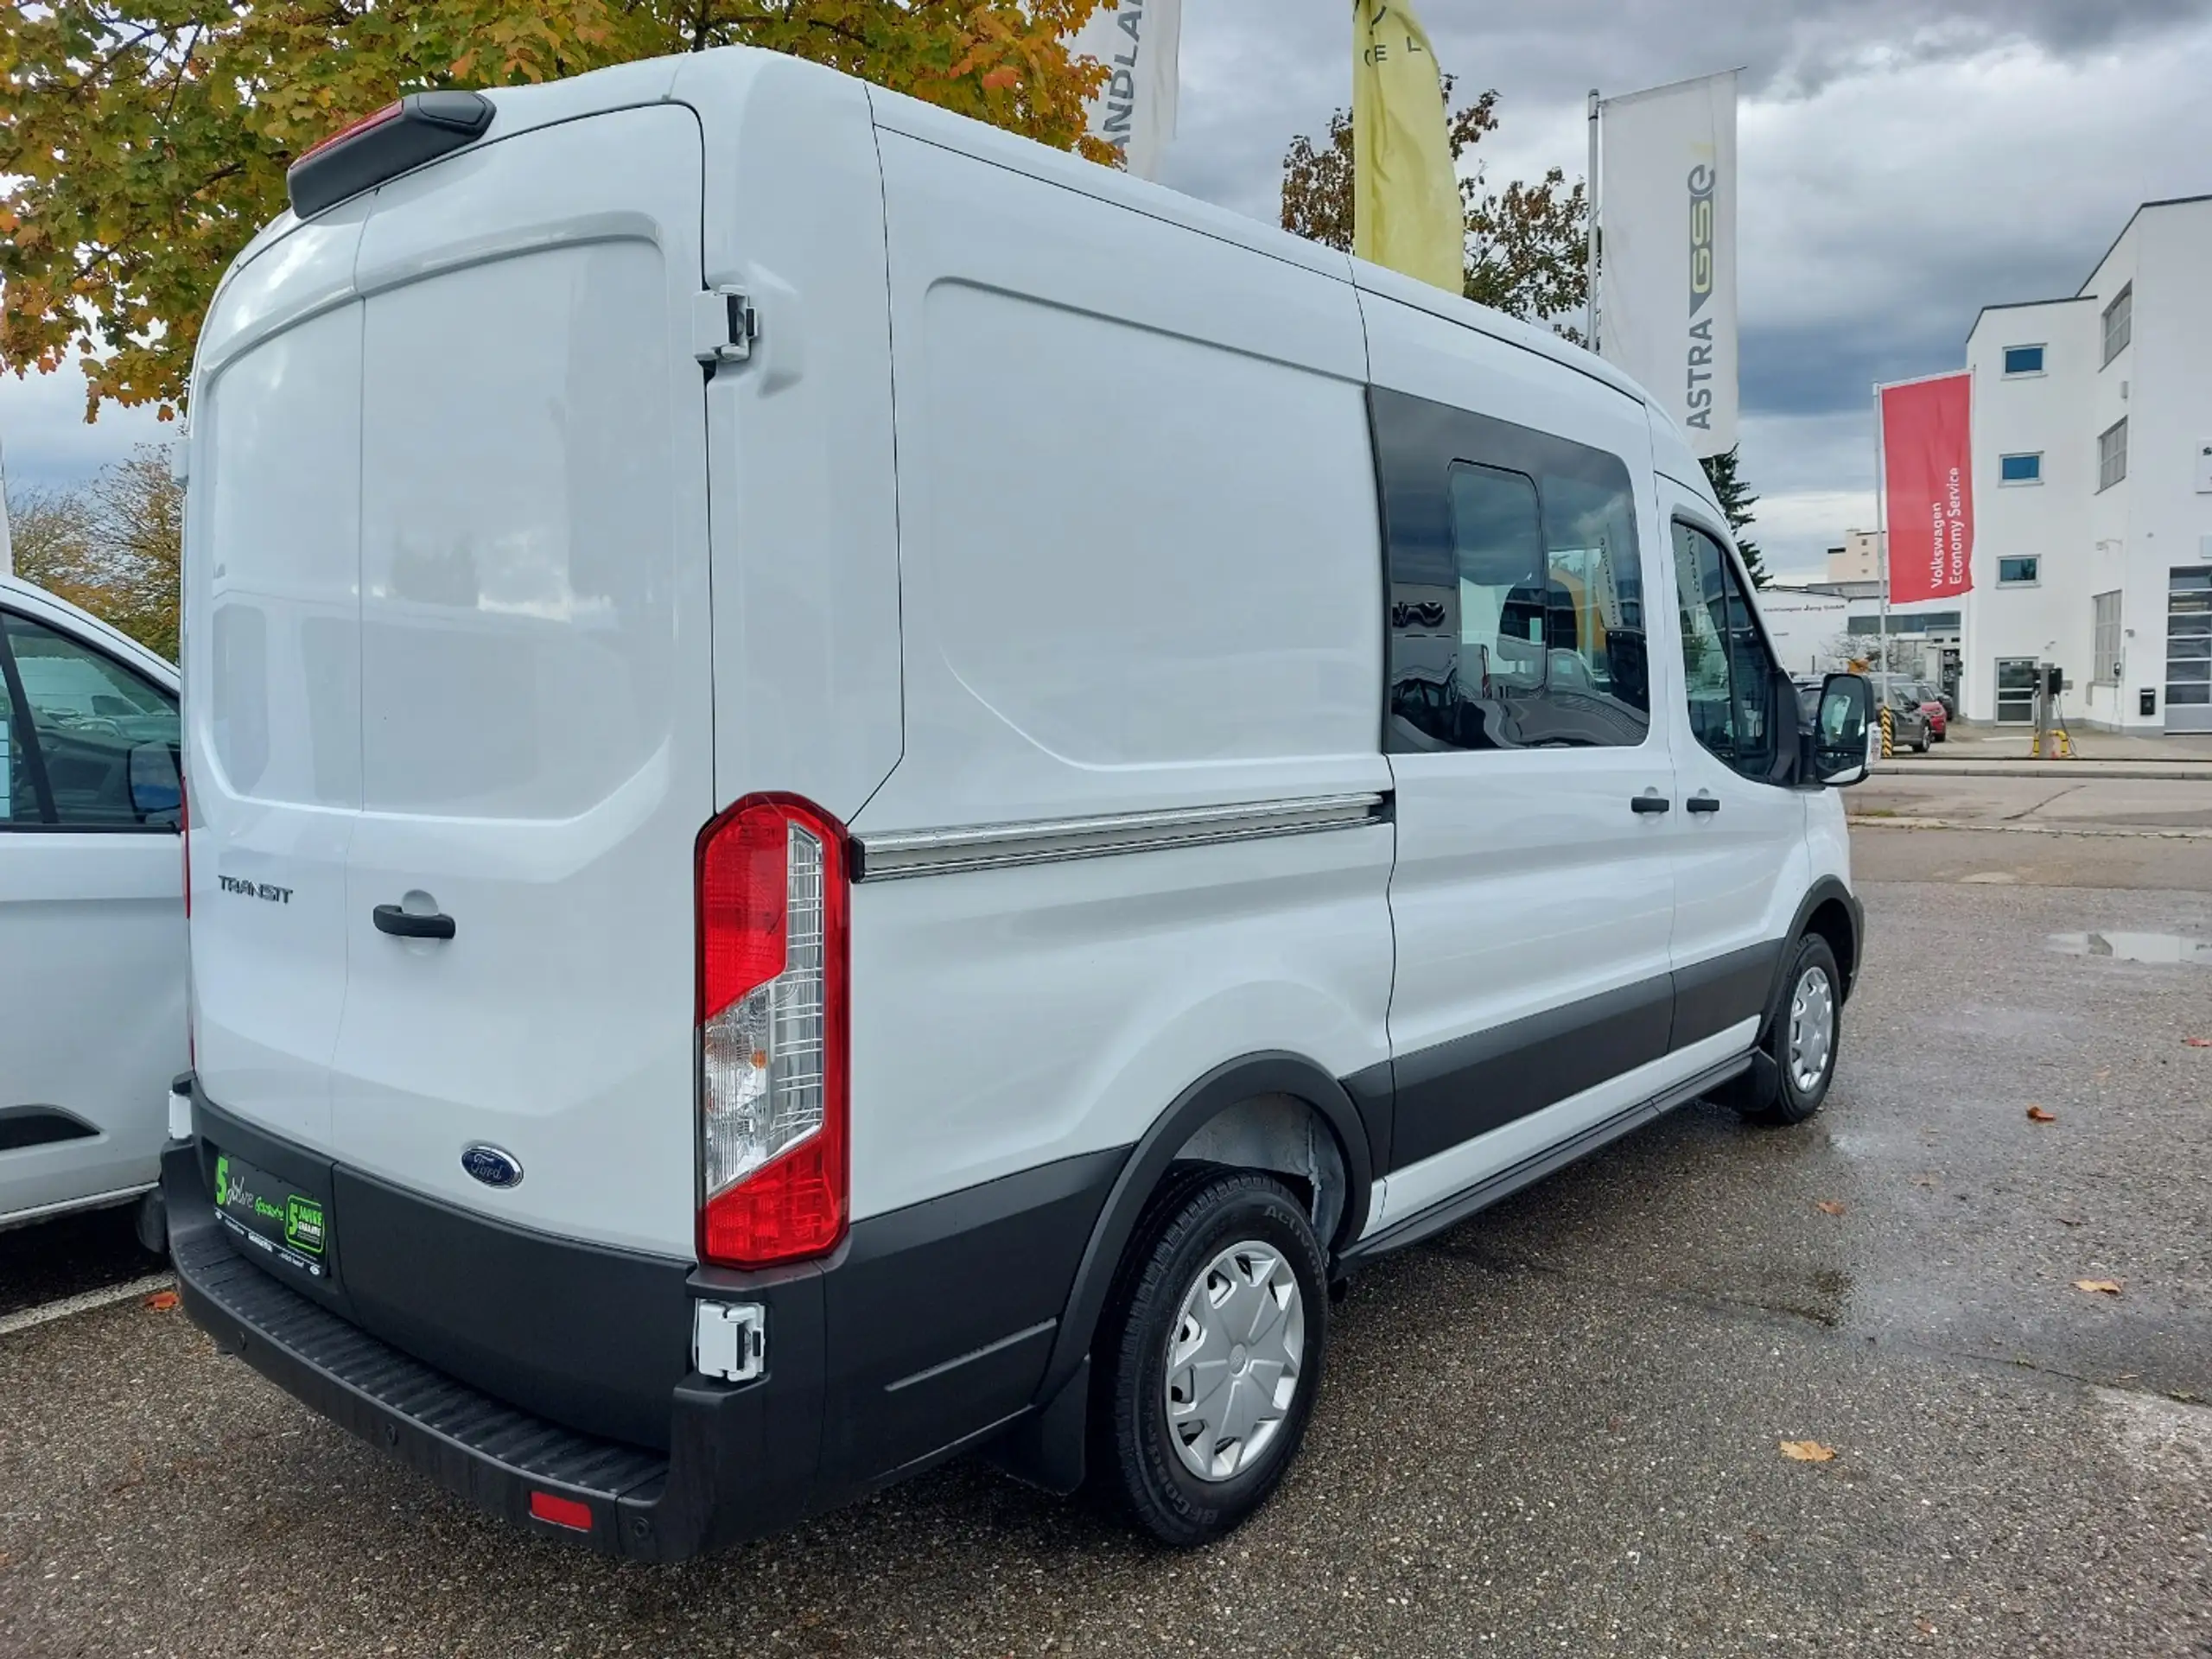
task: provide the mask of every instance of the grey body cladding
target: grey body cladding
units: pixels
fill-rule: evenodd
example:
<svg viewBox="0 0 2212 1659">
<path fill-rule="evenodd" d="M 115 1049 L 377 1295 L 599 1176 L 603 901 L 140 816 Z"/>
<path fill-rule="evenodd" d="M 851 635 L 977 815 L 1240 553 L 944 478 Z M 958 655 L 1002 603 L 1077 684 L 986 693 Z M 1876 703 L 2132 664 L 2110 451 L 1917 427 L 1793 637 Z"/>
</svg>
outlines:
<svg viewBox="0 0 2212 1659">
<path fill-rule="evenodd" d="M 1386 1102 L 1388 1115 L 1376 1164 L 1379 1174 L 1402 1169 L 1757 1017 L 1764 1020 L 1784 943 L 1778 939 L 1405 1055 L 1345 1079 L 1346 1089 L 1370 1117 L 1371 1140 Z"/>
</svg>

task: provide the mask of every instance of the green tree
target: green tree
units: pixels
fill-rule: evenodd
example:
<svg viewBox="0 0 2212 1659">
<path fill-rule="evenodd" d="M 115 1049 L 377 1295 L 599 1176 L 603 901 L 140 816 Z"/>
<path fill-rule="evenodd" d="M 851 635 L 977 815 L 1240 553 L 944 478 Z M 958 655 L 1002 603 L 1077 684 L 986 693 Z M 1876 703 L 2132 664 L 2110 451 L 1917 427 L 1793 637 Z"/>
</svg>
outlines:
<svg viewBox="0 0 2212 1659">
<path fill-rule="evenodd" d="M 172 474 L 168 448 L 146 444 L 79 488 L 11 490 L 9 503 L 16 574 L 102 619 L 173 662 L 176 658 L 183 493 Z"/>
<path fill-rule="evenodd" d="M 641 58 L 743 42 L 810 59 L 1106 163 L 1114 152 L 1086 136 L 1084 100 L 1106 78 L 1103 66 L 1070 58 L 1065 41 L 1099 0 L 16 0 L 0 10 L 0 369 L 50 372 L 75 356 L 88 377 L 88 420 L 104 400 L 156 406 L 165 419 L 181 404 L 198 327 L 220 273 L 256 229 L 283 208 L 285 169 L 315 142 L 410 90 L 533 83 Z"/>
<path fill-rule="evenodd" d="M 1746 569 L 1755 587 L 1764 589 L 1770 581 L 1758 544 L 1745 533 L 1756 521 L 1752 509 L 1758 499 L 1741 480 L 1738 472 L 1738 448 L 1732 447 L 1729 451 L 1706 458 L 1702 463 L 1709 483 L 1725 514 Z"/>
<path fill-rule="evenodd" d="M 1560 168 L 1552 168 L 1536 182 L 1511 181 L 1501 192 L 1489 189 L 1479 146 L 1484 136 L 1497 130 L 1498 94 L 1491 89 L 1452 114 L 1448 129 L 1461 183 L 1467 243 L 1465 291 L 1468 298 L 1529 321 L 1550 324 L 1568 339 L 1580 340 L 1580 330 L 1555 321 L 1580 310 L 1587 294 L 1586 237 L 1588 206 L 1584 182 L 1567 183 Z M 1284 157 L 1280 217 L 1283 228 L 1347 252 L 1352 245 L 1354 140 L 1349 111 L 1335 111 L 1319 142 L 1303 133 L 1294 137 Z M 1443 91 L 1448 105 L 1453 85 L 1447 78 Z"/>
</svg>

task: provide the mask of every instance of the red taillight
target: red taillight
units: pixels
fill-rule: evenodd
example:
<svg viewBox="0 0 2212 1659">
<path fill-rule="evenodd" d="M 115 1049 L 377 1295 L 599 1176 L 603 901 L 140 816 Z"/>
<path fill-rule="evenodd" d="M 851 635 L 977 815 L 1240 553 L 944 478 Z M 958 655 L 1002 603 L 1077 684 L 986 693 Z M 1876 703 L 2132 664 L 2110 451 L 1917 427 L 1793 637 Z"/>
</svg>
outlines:
<svg viewBox="0 0 2212 1659">
<path fill-rule="evenodd" d="M 534 1518 L 574 1530 L 589 1532 L 593 1526 L 593 1516 L 588 1503 L 538 1490 L 531 1493 L 528 1510 Z"/>
<path fill-rule="evenodd" d="M 697 849 L 697 996 L 702 1195 L 697 1241 L 702 1262 L 751 1268 L 822 1254 L 836 1245 L 847 1225 L 849 1179 L 848 875 L 845 830 L 834 818 L 795 797 L 755 796 L 741 802 L 703 830 Z"/>
<path fill-rule="evenodd" d="M 315 143 L 297 159 L 303 162 L 319 153 L 356 136 L 396 119 L 402 114 L 404 106 L 400 101 L 395 101 L 372 113 L 353 122 Z"/>
</svg>

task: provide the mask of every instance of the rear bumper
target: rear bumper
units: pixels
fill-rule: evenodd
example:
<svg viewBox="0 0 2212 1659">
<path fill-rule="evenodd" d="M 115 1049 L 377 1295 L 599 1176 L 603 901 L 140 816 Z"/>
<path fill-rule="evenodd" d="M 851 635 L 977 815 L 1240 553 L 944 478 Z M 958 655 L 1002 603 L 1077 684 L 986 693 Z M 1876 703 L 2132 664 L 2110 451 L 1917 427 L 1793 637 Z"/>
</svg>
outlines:
<svg viewBox="0 0 2212 1659">
<path fill-rule="evenodd" d="M 225 1114 L 193 1085 L 194 1136 L 168 1143 L 162 1178 L 180 1290 L 188 1313 L 217 1343 L 295 1396 L 471 1503 L 521 1527 L 632 1560 L 671 1561 L 781 1529 L 1001 1433 L 1032 1413 L 1074 1274 L 1128 1148 L 1073 1158 L 857 1223 L 839 1250 L 819 1262 L 747 1274 L 630 1255 L 508 1228 L 381 1184 Z M 324 1274 L 311 1280 L 236 1242 L 210 1198 L 217 1152 L 227 1150 L 323 1200 L 334 1217 Z M 767 1370 L 758 1380 L 728 1384 L 692 1370 L 693 1308 L 700 1300 L 753 1303 L 766 1311 Z M 590 1527 L 567 1529 L 531 1513 L 538 1492 L 585 1504 Z"/>
<path fill-rule="evenodd" d="M 164 1156 L 164 1190 L 178 1284 L 188 1314 L 224 1349 L 300 1400 L 470 1503 L 531 1531 L 587 1544 L 604 1554 L 643 1560 L 680 1560 L 728 1542 L 780 1529 L 804 1516 L 815 1485 L 823 1393 L 818 1363 L 808 1375 L 807 1353 L 820 1354 L 818 1273 L 813 1296 L 785 1297 L 778 1307 L 775 1371 L 755 1382 L 732 1387 L 693 1376 L 671 1389 L 667 1452 L 578 1432 L 516 1407 L 434 1369 L 273 1277 L 235 1251 L 213 1214 L 195 1142 L 173 1142 Z M 543 1491 L 586 1504 L 592 1520 L 588 1532 L 555 1524 L 531 1514 L 531 1496 Z M 804 1339 L 810 1302 L 817 1340 Z"/>
</svg>

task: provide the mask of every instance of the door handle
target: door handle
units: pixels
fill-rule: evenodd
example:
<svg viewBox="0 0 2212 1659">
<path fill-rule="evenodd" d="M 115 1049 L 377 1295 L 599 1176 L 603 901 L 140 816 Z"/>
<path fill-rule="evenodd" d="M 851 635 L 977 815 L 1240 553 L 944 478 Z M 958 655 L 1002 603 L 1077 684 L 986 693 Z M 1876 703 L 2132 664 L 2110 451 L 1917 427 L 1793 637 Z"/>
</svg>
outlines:
<svg viewBox="0 0 2212 1659">
<path fill-rule="evenodd" d="M 1717 798 L 1703 791 L 1689 798 L 1686 804 L 1688 811 L 1693 814 L 1714 814 L 1721 810 L 1722 802 Z"/>
<path fill-rule="evenodd" d="M 1653 791 L 1630 798 L 1631 810 L 1638 815 L 1662 814 L 1670 811 L 1671 803 L 1669 798 Z"/>
<path fill-rule="evenodd" d="M 379 931 L 397 938 L 442 940 L 451 940 L 455 937 L 456 926 L 454 918 L 442 913 L 423 915 L 407 912 L 398 905 L 385 904 L 375 906 L 372 912 L 373 924 Z"/>
</svg>

